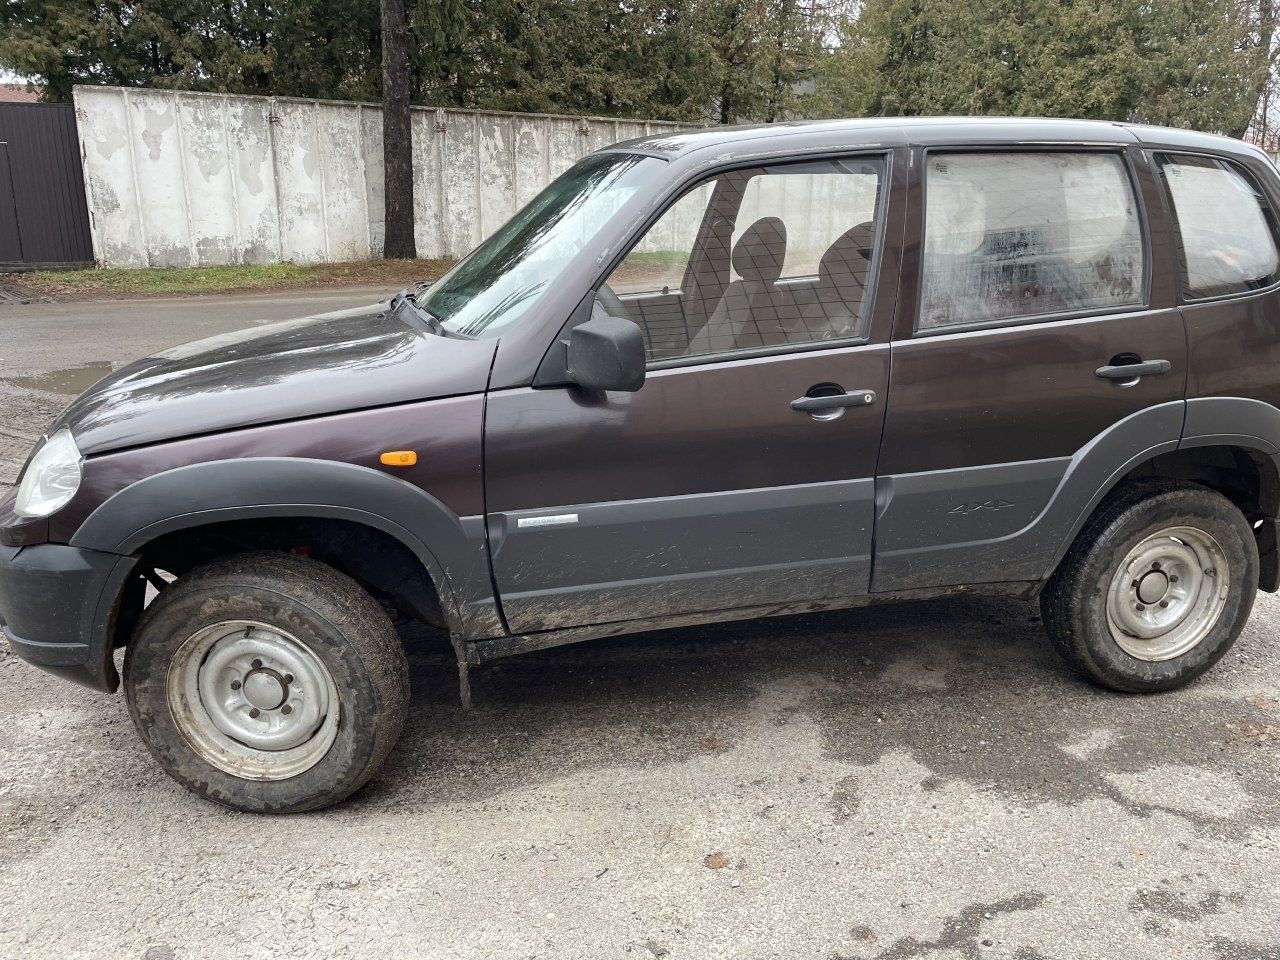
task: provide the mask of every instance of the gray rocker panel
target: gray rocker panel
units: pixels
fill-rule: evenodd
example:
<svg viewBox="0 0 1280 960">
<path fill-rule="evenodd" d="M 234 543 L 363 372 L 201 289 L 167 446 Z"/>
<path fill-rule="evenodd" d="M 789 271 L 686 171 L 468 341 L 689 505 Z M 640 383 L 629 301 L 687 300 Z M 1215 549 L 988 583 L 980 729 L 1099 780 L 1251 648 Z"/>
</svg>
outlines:
<svg viewBox="0 0 1280 960">
<path fill-rule="evenodd" d="M 296 458 L 250 458 L 197 464 L 167 471 L 144 479 L 115 494 L 90 515 L 71 539 L 71 545 L 118 554 L 130 554 L 161 534 L 206 524 L 255 517 L 320 517 L 350 520 L 384 531 L 404 543 L 424 564 L 437 588 L 450 627 L 460 639 L 479 639 L 504 633 L 492 591 L 482 517 L 459 518 L 440 501 L 411 484 L 367 468 L 339 462 Z"/>
</svg>

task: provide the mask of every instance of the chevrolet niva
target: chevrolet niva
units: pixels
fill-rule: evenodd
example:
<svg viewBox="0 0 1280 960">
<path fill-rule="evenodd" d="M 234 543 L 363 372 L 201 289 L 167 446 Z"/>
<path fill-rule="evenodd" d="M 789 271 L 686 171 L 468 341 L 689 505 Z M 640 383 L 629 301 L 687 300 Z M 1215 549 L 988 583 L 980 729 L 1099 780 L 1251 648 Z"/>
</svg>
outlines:
<svg viewBox="0 0 1280 960">
<path fill-rule="evenodd" d="M 166 351 L 122 368 L 74 401 L 47 430 L 0 509 L 0 617 L 13 650 L 38 667 L 102 691 L 116 690 L 119 647 L 129 714 L 158 763 L 193 792 L 244 811 L 297 812 L 339 802 L 375 775 L 401 732 L 409 696 L 405 658 L 388 610 L 448 629 L 466 702 L 469 667 L 524 651 L 653 628 L 811 611 L 969 591 L 1039 598 L 1051 641 L 1084 676 L 1121 692 L 1169 691 L 1208 671 L 1240 634 L 1258 590 L 1277 590 L 1276 516 L 1280 514 L 1280 176 L 1262 152 L 1227 138 L 1127 124 L 1019 119 L 871 119 L 684 132 L 619 144 L 581 159 L 441 279 L 371 308 L 267 326 Z"/>
</svg>

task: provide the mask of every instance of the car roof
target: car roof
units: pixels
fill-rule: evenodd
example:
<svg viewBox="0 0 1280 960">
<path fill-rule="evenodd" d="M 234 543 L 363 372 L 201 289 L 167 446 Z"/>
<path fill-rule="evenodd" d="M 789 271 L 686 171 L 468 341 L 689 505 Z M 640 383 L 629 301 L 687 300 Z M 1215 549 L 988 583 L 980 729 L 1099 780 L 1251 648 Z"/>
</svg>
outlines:
<svg viewBox="0 0 1280 960">
<path fill-rule="evenodd" d="M 642 153 L 672 159 L 709 150 L 726 160 L 759 155 L 762 150 L 786 151 L 791 145 L 811 148 L 818 137 L 834 146 L 927 146 L 977 144 L 1141 144 L 1260 156 L 1258 149 L 1233 138 L 1180 129 L 1110 121 L 1017 117 L 875 117 L 867 118 L 808 121 L 788 121 L 771 124 L 720 126 L 666 133 L 627 141 L 606 148 L 611 152 Z"/>
</svg>

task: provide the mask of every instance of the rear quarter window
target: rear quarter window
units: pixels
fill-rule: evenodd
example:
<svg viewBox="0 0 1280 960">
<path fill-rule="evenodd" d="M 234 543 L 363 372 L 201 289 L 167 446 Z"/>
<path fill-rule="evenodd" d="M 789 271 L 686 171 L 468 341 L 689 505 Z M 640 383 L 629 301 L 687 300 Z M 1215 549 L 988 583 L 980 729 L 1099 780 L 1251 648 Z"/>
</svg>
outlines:
<svg viewBox="0 0 1280 960">
<path fill-rule="evenodd" d="M 1277 252 L 1275 215 L 1268 201 L 1250 177 L 1232 163 L 1218 158 L 1174 155 L 1161 155 L 1158 162 L 1169 197 L 1180 240 L 1180 265 L 1184 298 L 1195 299 L 1221 296 L 1265 288 L 1280 280 L 1280 256 Z"/>
<path fill-rule="evenodd" d="M 930 154 L 927 165 L 922 302 L 918 328 L 923 330 L 1024 319 L 1138 305 L 1144 302 L 1145 256 L 1138 204 L 1123 158 L 1115 154 L 1040 152 Z"/>
</svg>

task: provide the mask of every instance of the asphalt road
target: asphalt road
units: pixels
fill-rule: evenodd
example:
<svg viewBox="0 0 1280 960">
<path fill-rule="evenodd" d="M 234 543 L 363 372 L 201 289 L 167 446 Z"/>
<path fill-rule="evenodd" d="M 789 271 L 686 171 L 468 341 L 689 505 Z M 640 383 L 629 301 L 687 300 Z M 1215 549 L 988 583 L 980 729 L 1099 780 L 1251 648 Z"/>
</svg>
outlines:
<svg viewBox="0 0 1280 960">
<path fill-rule="evenodd" d="M 282 819 L 237 815 L 191 797 L 159 771 L 132 732 L 121 698 L 73 688 L 2 653 L 0 674 L 0 958 L 450 957 L 537 958 L 1007 958 L 1011 960 L 1280 958 L 1280 603 L 1264 595 L 1242 639 L 1211 676 L 1177 693 L 1141 698 L 1104 692 L 1072 677 L 1044 641 L 1033 603 L 961 599 L 667 632 L 558 649 L 501 662 L 479 673 L 473 712 L 457 707 L 452 662 L 436 638 L 408 635 L 415 698 L 408 729 L 383 775 L 337 810 Z M 319 296 L 0 309 L 0 429 L 38 433 L 87 364 L 122 362 L 160 346 L 256 321 L 352 304 L 342 293 Z"/>
<path fill-rule="evenodd" d="M 13 482 L 33 440 L 72 398 L 116 368 L 156 350 L 250 326 L 343 309 L 372 302 L 393 292 L 376 286 L 276 293 L 133 301 L 126 300 L 20 305 L 0 301 L 0 487 Z"/>
</svg>

